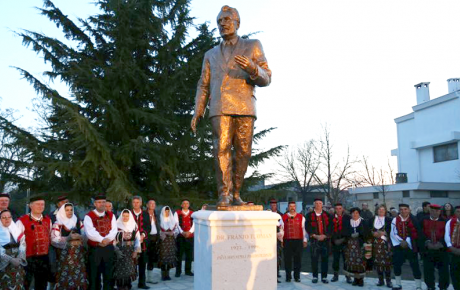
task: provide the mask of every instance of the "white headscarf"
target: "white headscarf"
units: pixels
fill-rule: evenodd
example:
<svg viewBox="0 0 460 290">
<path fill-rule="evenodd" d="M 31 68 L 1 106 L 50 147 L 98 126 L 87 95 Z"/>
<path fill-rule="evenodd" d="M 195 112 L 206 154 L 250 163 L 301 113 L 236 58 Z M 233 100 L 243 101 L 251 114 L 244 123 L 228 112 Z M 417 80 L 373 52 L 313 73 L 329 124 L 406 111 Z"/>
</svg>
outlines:
<svg viewBox="0 0 460 290">
<path fill-rule="evenodd" d="M 162 229 L 166 231 L 169 230 L 174 230 L 175 226 L 176 226 L 176 222 L 173 215 L 171 209 L 168 207 L 170 206 L 166 206 L 162 208 L 160 218 L 160 225 Z M 170 211 L 169 217 L 166 217 L 165 212 L 166 209 L 169 209 L 169 213 Z"/>
<path fill-rule="evenodd" d="M 77 218 L 74 212 L 74 208 L 73 204 L 69 203 L 66 203 L 60 207 L 56 215 L 56 221 L 59 225 L 63 225 L 68 229 L 66 230 L 71 230 L 77 227 Z M 68 218 L 65 211 L 66 206 L 70 206 L 68 205 L 72 206 L 73 212 L 72 218 Z"/>
<path fill-rule="evenodd" d="M 122 230 L 126 232 L 132 232 L 137 229 L 137 224 L 135 220 L 133 215 L 130 210 L 126 209 L 124 209 L 121 213 L 117 220 L 117 225 L 119 230 Z M 123 222 L 123 214 L 126 212 L 130 213 L 129 214 L 129 218 L 128 222 Z"/>
<path fill-rule="evenodd" d="M 3 246 L 10 243 L 11 241 L 11 234 L 13 237 L 15 242 L 18 243 L 18 237 L 20 236 L 21 232 L 14 221 L 11 221 L 11 223 L 9 227 L 5 227 L 0 221 L 0 245 Z"/>
</svg>

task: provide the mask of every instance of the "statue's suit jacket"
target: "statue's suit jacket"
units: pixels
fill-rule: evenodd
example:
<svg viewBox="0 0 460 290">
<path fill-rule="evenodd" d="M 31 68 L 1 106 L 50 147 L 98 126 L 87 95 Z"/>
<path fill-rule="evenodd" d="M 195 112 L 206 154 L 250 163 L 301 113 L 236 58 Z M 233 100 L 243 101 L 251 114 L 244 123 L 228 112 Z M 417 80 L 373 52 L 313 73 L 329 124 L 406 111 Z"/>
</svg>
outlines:
<svg viewBox="0 0 460 290">
<path fill-rule="evenodd" d="M 210 109 L 209 117 L 224 115 L 233 115 L 252 116 L 256 117 L 256 109 L 255 86 L 268 86 L 271 81 L 271 72 L 268 66 L 260 41 L 247 39 L 239 38 L 232 53 L 227 62 L 223 54 L 223 44 L 218 45 L 206 52 L 203 63 L 201 77 L 198 83 L 195 104 L 195 114 L 203 117 L 208 101 Z M 243 55 L 252 60 L 257 67 L 257 71 L 254 75 L 250 75 L 238 66 L 234 59 L 235 55 Z"/>
</svg>

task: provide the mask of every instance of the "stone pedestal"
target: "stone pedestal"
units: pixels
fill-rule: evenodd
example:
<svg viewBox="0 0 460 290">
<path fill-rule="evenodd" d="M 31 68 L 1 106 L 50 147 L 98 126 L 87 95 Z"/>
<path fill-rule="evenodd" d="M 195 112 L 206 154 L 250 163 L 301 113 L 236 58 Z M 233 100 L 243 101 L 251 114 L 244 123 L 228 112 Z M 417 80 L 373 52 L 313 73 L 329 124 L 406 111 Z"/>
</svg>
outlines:
<svg viewBox="0 0 460 290">
<path fill-rule="evenodd" d="M 195 212 L 192 216 L 194 220 L 195 228 L 194 255 L 194 290 L 237 290 L 252 289 L 277 290 L 276 268 L 277 264 L 276 245 L 276 227 L 280 215 L 267 211 L 201 211 Z"/>
</svg>

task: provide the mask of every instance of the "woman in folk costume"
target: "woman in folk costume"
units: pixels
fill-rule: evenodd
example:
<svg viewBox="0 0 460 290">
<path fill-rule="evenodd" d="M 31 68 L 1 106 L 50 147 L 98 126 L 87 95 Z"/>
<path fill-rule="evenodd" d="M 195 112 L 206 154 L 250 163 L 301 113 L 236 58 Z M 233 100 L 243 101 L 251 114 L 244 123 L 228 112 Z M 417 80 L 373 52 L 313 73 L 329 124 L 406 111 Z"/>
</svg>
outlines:
<svg viewBox="0 0 460 290">
<path fill-rule="evenodd" d="M 364 284 L 364 277 L 366 273 L 367 265 L 367 261 L 365 257 L 365 253 L 364 244 L 367 239 L 368 235 L 368 228 L 363 219 L 360 215 L 360 208 L 352 208 L 350 211 L 351 217 L 349 226 L 350 226 L 348 233 L 350 234 L 349 238 L 348 238 L 345 258 L 346 260 L 346 271 L 344 270 L 345 274 L 350 277 L 354 277 L 353 285 L 356 286 L 357 285 L 362 287 Z"/>
<path fill-rule="evenodd" d="M 372 230 L 372 236 L 373 252 L 372 250 L 373 265 L 378 274 L 379 281 L 376 286 L 381 286 L 385 285 L 384 277 L 388 288 L 392 288 L 391 276 L 392 258 L 391 241 L 390 237 L 391 229 L 391 225 L 392 219 L 387 216 L 387 211 L 385 205 L 380 205 L 377 209 L 377 215 L 370 221 L 372 222 L 369 226 Z"/>
<path fill-rule="evenodd" d="M 130 210 L 124 209 L 117 220 L 118 232 L 115 241 L 115 252 L 117 257 L 115 266 L 114 277 L 117 287 L 119 290 L 131 289 L 131 283 L 137 279 L 137 270 L 136 272 L 137 262 L 136 260 L 138 255 L 141 251 L 140 236 L 136 222 Z"/>
<path fill-rule="evenodd" d="M 176 255 L 177 248 L 176 247 L 176 238 L 179 233 L 178 227 L 176 222 L 172 214 L 169 206 L 162 207 L 160 218 L 160 225 L 161 231 L 160 235 L 159 258 L 159 266 L 162 271 L 162 280 L 171 280 L 169 273 L 169 269 L 176 267 L 177 258 Z"/>
<path fill-rule="evenodd" d="M 88 288 L 88 281 L 86 269 L 86 250 L 84 246 L 86 241 L 83 229 L 83 224 L 74 213 L 74 206 L 70 203 L 66 203 L 59 208 L 56 215 L 56 221 L 53 225 L 51 235 L 51 243 L 57 250 L 57 266 L 55 290 L 84 290 Z"/>
<path fill-rule="evenodd" d="M 0 215 L 1 219 L 0 232 L 0 288 L 6 290 L 24 290 L 24 283 L 25 271 L 23 267 L 27 265 L 26 258 L 26 247 L 25 238 L 20 231 L 12 219 L 12 214 L 8 209 L 1 211 Z"/>
</svg>

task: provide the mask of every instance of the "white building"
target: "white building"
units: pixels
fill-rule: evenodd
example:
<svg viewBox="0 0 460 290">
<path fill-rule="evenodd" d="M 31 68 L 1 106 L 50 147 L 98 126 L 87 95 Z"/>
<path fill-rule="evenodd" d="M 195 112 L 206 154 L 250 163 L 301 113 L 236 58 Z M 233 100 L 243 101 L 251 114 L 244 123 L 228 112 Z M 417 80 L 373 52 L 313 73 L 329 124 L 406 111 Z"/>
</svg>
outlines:
<svg viewBox="0 0 460 290">
<path fill-rule="evenodd" d="M 429 93 L 429 83 L 422 83 L 415 85 L 417 101 L 417 105 L 413 107 L 411 113 L 395 119 L 397 130 L 398 148 L 391 151 L 392 156 L 397 156 L 398 172 L 396 184 L 385 186 L 385 199 L 388 207 L 396 206 L 402 202 L 410 204 L 413 209 L 420 207 L 423 201 L 429 201 L 433 203 L 443 204 L 449 202 L 455 206 L 460 204 L 460 166 L 458 146 L 460 138 L 460 79 L 448 79 L 448 94 L 431 100 Z M 368 202 L 371 207 L 376 203 L 383 203 L 382 186 L 377 187 L 369 187 L 355 188 L 349 192 L 357 195 L 357 203 Z"/>
</svg>

